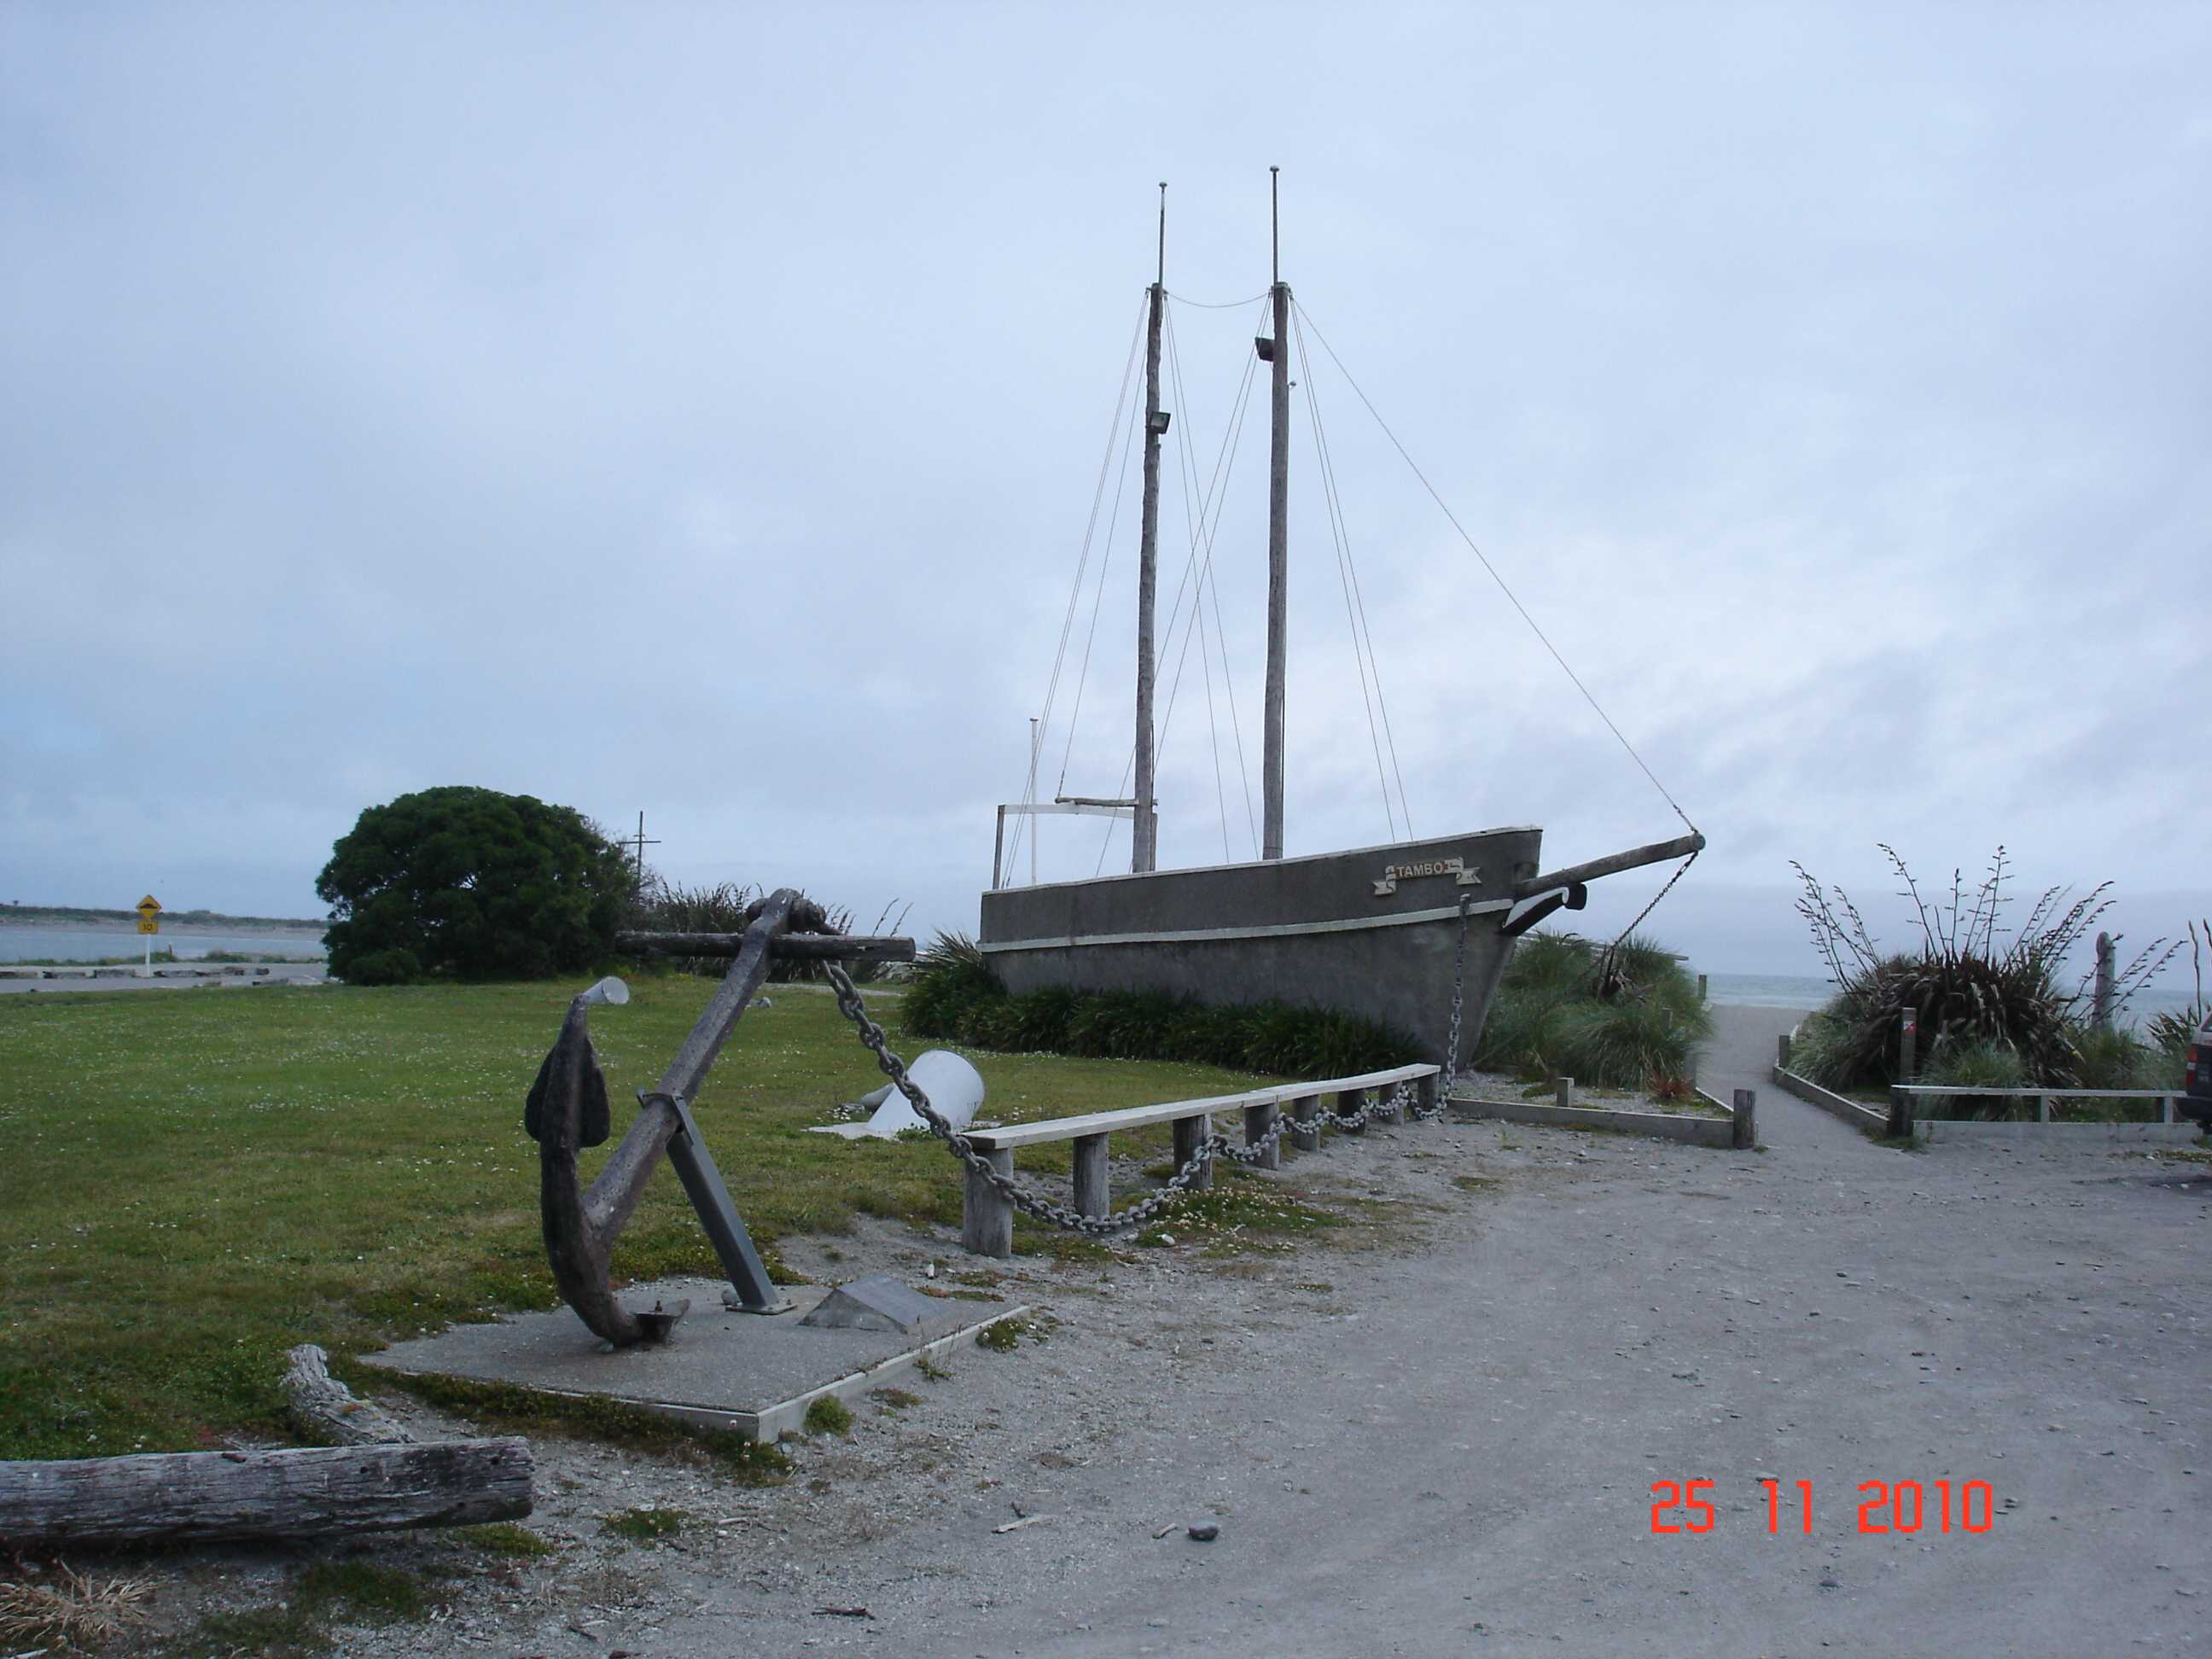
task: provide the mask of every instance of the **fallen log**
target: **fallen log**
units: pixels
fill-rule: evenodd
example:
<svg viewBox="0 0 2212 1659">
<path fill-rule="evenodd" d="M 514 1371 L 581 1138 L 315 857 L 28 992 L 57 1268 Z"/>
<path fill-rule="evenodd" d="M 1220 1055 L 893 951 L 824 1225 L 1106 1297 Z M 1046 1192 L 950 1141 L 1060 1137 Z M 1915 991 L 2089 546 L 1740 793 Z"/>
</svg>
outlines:
<svg viewBox="0 0 2212 1659">
<path fill-rule="evenodd" d="M 0 1462 L 0 1548 L 145 1542 L 281 1539 L 336 1533 L 458 1525 L 524 1517 L 532 1510 L 532 1456 L 526 1440 L 513 1437 L 422 1443 L 137 1455 L 51 1462 Z"/>
<path fill-rule="evenodd" d="M 412 1443 L 415 1437 L 379 1406 L 356 1397 L 345 1385 L 329 1375 L 325 1352 L 315 1344 L 301 1344 L 289 1352 L 289 1365 L 282 1384 L 294 1414 L 312 1432 L 319 1432 L 336 1443 L 351 1445 Z"/>
</svg>

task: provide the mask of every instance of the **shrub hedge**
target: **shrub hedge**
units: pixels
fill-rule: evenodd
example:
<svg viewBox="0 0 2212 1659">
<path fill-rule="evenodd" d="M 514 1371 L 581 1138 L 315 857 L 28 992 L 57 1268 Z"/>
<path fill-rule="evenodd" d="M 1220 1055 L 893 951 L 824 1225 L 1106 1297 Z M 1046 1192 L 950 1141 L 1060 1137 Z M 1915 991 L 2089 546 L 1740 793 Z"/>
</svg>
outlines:
<svg viewBox="0 0 2212 1659">
<path fill-rule="evenodd" d="M 991 970 L 973 939 L 963 934 L 942 934 L 920 960 L 900 1015 L 905 1029 L 915 1036 L 1001 1052 L 1047 1052 L 1087 1057 L 1182 1061 L 1286 1077 L 1345 1076 L 1409 1063 L 1421 1057 L 1415 1041 L 1403 1034 L 1354 1016 L 1267 1003 L 1243 1006 L 1209 1006 L 1164 993 L 1127 992 L 1085 994 L 1055 987 L 1017 995 L 1009 993 Z"/>
</svg>

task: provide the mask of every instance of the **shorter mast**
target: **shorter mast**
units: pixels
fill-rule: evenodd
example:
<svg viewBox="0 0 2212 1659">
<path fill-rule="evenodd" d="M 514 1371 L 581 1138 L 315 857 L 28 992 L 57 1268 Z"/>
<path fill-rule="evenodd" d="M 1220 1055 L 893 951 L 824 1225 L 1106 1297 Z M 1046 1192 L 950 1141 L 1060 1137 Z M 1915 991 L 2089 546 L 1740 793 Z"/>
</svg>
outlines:
<svg viewBox="0 0 2212 1659">
<path fill-rule="evenodd" d="M 1268 555 L 1267 644 L 1263 724 L 1263 860 L 1279 860 L 1284 853 L 1285 743 L 1287 613 L 1287 526 L 1289 428 L 1288 338 L 1290 290 L 1279 273 L 1279 167 L 1271 167 L 1271 240 L 1273 276 L 1271 289 L 1273 338 L 1262 343 L 1262 356 L 1271 360 L 1272 402 Z"/>
<path fill-rule="evenodd" d="M 1137 628 L 1137 655 L 1132 872 L 1149 872 L 1157 866 L 1157 823 L 1153 712 L 1155 670 L 1154 616 L 1156 604 L 1160 439 L 1169 426 L 1170 416 L 1162 410 L 1160 381 L 1164 289 L 1164 202 L 1166 182 L 1160 182 L 1158 275 L 1149 291 L 1146 393 L 1146 420 Z"/>
</svg>

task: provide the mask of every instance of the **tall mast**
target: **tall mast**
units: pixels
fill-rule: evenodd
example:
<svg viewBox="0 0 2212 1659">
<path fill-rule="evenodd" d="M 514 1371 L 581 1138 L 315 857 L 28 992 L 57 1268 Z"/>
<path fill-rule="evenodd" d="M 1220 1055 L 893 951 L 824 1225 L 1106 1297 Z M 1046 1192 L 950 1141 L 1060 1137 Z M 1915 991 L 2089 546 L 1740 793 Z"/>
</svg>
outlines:
<svg viewBox="0 0 2212 1659">
<path fill-rule="evenodd" d="M 1153 714 L 1155 668 L 1154 617 L 1156 598 L 1160 441 L 1170 418 L 1161 408 L 1160 375 L 1164 287 L 1164 182 L 1160 182 L 1158 275 L 1149 291 L 1146 394 L 1146 429 L 1137 629 L 1137 664 L 1132 871 L 1139 873 L 1153 871 L 1158 861 Z"/>
<path fill-rule="evenodd" d="M 1273 316 L 1271 441 L 1268 562 L 1267 652 L 1265 678 L 1263 786 L 1264 801 L 1262 858 L 1280 860 L 1284 848 L 1284 765 L 1287 591 L 1287 527 L 1289 418 L 1289 288 L 1280 278 L 1279 258 L 1279 167 L 1271 167 L 1271 237 L 1273 276 L 1271 290 Z"/>
</svg>

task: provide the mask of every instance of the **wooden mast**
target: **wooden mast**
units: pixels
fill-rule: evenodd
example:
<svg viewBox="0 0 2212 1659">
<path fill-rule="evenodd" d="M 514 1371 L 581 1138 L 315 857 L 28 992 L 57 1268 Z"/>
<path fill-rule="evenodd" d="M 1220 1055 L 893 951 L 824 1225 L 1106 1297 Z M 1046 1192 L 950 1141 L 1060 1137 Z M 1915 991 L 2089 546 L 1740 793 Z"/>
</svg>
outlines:
<svg viewBox="0 0 2212 1659">
<path fill-rule="evenodd" d="M 1137 664 L 1132 872 L 1152 872 L 1158 860 L 1153 711 L 1155 669 L 1154 615 L 1156 599 L 1160 441 L 1170 418 L 1162 409 L 1160 380 L 1164 288 L 1164 182 L 1160 182 L 1158 275 L 1149 291 L 1146 359 L 1146 425 L 1137 626 Z"/>
<path fill-rule="evenodd" d="M 1271 293 L 1273 317 L 1272 397 L 1268 560 L 1267 650 L 1265 685 L 1263 783 L 1264 802 L 1262 858 L 1280 860 L 1284 848 L 1284 758 L 1287 596 L 1287 468 L 1289 440 L 1288 327 L 1290 290 L 1279 273 L 1279 167 L 1271 167 L 1271 234 L 1273 274 Z"/>
</svg>

